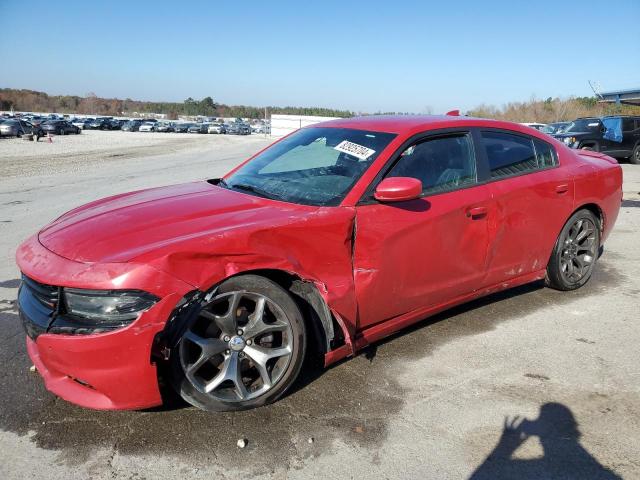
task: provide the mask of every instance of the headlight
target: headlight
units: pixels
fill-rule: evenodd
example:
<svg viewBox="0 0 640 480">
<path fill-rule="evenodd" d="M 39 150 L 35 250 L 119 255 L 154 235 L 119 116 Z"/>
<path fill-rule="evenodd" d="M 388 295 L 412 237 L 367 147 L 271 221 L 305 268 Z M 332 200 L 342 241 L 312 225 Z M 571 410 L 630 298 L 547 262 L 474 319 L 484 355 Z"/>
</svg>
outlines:
<svg viewBox="0 0 640 480">
<path fill-rule="evenodd" d="M 146 292 L 133 290 L 126 291 L 108 290 L 89 290 L 64 288 L 64 297 L 66 310 L 69 315 L 85 318 L 101 326 L 117 326 L 129 323 L 137 318 L 139 314 L 154 305 L 159 299 L 153 295 Z"/>
<path fill-rule="evenodd" d="M 574 137 L 565 137 L 563 140 L 563 141 L 566 145 L 570 145 L 574 143 L 576 140 L 576 138 Z"/>
</svg>

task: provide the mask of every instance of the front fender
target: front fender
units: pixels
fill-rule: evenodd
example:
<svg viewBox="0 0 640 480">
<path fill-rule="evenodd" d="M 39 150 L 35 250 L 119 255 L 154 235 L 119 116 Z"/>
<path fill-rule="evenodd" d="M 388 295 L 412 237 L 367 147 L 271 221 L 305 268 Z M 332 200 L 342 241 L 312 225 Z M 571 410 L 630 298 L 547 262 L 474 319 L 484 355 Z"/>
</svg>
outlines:
<svg viewBox="0 0 640 480">
<path fill-rule="evenodd" d="M 357 321 L 357 309 L 353 276 L 352 255 L 353 229 L 355 218 L 355 208 L 337 207 L 319 210 L 316 214 L 302 222 L 296 220 L 270 228 L 256 225 L 248 225 L 242 228 L 227 231 L 209 238 L 192 239 L 156 252 L 145 254 L 134 260 L 149 263 L 155 268 L 178 278 L 201 291 L 206 291 L 232 276 L 258 270 L 277 270 L 284 271 L 305 281 L 313 283 L 329 308 L 342 318 L 350 335 L 354 334 Z"/>
</svg>

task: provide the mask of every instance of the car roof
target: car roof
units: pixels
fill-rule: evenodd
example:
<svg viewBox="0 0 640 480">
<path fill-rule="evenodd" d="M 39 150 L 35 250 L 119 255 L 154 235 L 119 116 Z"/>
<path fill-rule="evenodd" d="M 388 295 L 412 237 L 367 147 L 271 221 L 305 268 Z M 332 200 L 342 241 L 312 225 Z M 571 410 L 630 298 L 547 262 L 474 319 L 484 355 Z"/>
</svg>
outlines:
<svg viewBox="0 0 640 480">
<path fill-rule="evenodd" d="M 400 134 L 423 130 L 476 126 L 483 127 L 501 128 L 516 131 L 531 132 L 531 128 L 526 126 L 510 122 L 464 116 L 442 115 L 372 115 L 366 116 L 336 119 L 311 125 L 310 127 L 320 127 L 347 128 Z"/>
</svg>

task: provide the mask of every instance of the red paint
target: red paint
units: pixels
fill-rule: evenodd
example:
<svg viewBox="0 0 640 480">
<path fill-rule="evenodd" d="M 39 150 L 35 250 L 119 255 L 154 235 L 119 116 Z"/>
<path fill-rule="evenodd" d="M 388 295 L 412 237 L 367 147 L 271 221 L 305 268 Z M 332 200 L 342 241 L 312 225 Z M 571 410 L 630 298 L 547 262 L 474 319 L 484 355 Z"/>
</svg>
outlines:
<svg viewBox="0 0 640 480">
<path fill-rule="evenodd" d="M 381 202 L 396 202 L 413 200 L 419 197 L 422 192 L 422 185 L 421 181 L 414 178 L 406 177 L 393 177 L 384 179 L 376 189 L 374 196 L 375 199 Z"/>
<path fill-rule="evenodd" d="M 63 215 L 19 247 L 16 260 L 23 273 L 42 283 L 87 289 L 137 289 L 156 294 L 162 300 L 126 328 L 103 334 L 73 336 L 45 334 L 27 342 L 30 355 L 51 391 L 74 403 L 100 409 L 142 408 L 160 404 L 156 369 L 151 359 L 151 342 L 181 297 L 193 289 L 207 290 L 229 276 L 258 269 L 281 269 L 313 282 L 342 327 L 346 344 L 325 355 L 327 365 L 434 313 L 480 296 L 542 278 L 557 235 L 571 213 L 585 204 L 595 204 L 604 214 L 603 241 L 610 233 L 620 208 L 622 175 L 616 161 L 598 153 L 573 151 L 543 134 L 520 125 L 456 116 L 430 117 L 370 117 L 329 121 L 323 125 L 394 133 L 398 135 L 367 170 L 338 207 L 311 207 L 269 200 L 199 182 L 134 192 L 90 203 Z M 461 190 L 416 198 L 415 181 L 394 177 L 389 189 L 381 189 L 393 203 L 358 202 L 393 154 L 413 135 L 440 129 L 466 129 L 476 127 L 507 129 L 551 142 L 558 152 L 560 167 L 469 187 Z M 394 190 L 408 196 L 392 199 Z"/>
</svg>

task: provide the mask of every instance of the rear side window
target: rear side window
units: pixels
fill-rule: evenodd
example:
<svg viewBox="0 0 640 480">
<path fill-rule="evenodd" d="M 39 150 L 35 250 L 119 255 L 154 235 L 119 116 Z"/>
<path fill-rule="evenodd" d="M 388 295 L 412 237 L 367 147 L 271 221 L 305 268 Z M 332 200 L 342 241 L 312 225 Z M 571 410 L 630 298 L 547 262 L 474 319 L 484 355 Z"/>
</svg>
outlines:
<svg viewBox="0 0 640 480">
<path fill-rule="evenodd" d="M 500 178 L 523 174 L 556 165 L 557 159 L 554 149 L 546 142 L 528 137 L 501 132 L 483 131 L 481 135 L 486 151 L 490 169 L 491 178 Z"/>
<path fill-rule="evenodd" d="M 633 131 L 635 128 L 635 123 L 633 118 L 623 118 L 622 125 L 623 132 L 624 131 Z"/>
<path fill-rule="evenodd" d="M 539 168 L 545 168 L 554 166 L 558 165 L 557 153 L 553 147 L 548 143 L 538 139 L 533 140 L 538 167 Z"/>
</svg>

